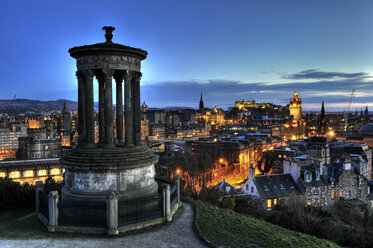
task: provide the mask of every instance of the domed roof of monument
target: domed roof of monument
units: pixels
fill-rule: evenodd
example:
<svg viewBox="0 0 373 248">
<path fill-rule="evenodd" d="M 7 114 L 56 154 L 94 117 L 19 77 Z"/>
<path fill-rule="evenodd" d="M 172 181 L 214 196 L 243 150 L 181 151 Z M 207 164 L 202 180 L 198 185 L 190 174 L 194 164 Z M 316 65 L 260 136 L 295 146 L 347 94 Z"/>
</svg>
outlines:
<svg viewBox="0 0 373 248">
<path fill-rule="evenodd" d="M 109 26 L 105 26 L 101 29 L 105 30 L 105 34 L 106 42 L 98 43 L 90 45 L 79 46 L 69 49 L 70 55 L 75 58 L 85 55 L 107 54 L 114 55 L 124 55 L 138 57 L 142 60 L 146 58 L 148 54 L 147 51 L 137 48 L 135 48 L 112 42 L 113 37 L 112 32 L 116 28 Z"/>
<path fill-rule="evenodd" d="M 363 136 L 373 136 L 373 123 L 367 123 L 369 124 L 365 124 L 362 128 L 361 126 L 360 133 Z"/>
</svg>

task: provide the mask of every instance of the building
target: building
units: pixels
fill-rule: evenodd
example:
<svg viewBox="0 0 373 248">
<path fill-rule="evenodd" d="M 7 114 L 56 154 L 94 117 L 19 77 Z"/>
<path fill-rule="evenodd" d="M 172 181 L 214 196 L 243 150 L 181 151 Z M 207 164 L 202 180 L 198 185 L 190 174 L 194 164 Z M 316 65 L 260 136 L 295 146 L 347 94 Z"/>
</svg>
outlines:
<svg viewBox="0 0 373 248">
<path fill-rule="evenodd" d="M 342 164 L 323 165 L 321 161 L 312 163 L 299 164 L 294 161 L 284 161 L 284 173 L 288 173 L 292 175 L 294 181 L 298 183 L 304 193 L 305 203 L 306 204 L 315 206 L 326 207 L 332 206 L 336 201 L 340 199 L 357 201 L 357 203 L 362 202 L 367 202 L 368 188 L 367 179 L 358 173 L 349 160 L 348 159 Z"/>
<path fill-rule="evenodd" d="M 199 105 L 199 111 L 202 111 L 204 108 L 204 104 L 202 96 L 202 92 L 201 95 Z"/>
<path fill-rule="evenodd" d="M 293 119 L 294 121 L 298 121 L 302 120 L 302 102 L 301 98 L 298 97 L 298 93 L 299 92 L 295 91 L 292 99 L 290 99 L 290 106 L 289 104 L 290 115 Z"/>
<path fill-rule="evenodd" d="M 27 135 L 27 128 L 22 128 L 21 130 L 13 131 L 12 131 L 8 128 L 1 128 L 0 131 L 0 160 L 2 160 L 8 158 L 13 158 L 15 157 L 15 153 L 18 151 L 19 147 L 19 138 L 26 137 Z"/>
<path fill-rule="evenodd" d="M 165 136 L 165 131 L 166 129 L 165 124 L 160 123 L 156 123 L 154 124 L 150 124 L 149 127 L 149 135 L 152 136 L 153 136 L 158 139 L 163 139 Z"/>
<path fill-rule="evenodd" d="M 260 199 L 263 203 L 264 208 L 271 209 L 280 202 L 292 197 L 302 196 L 302 191 L 290 174 L 282 174 L 264 175 L 260 175 L 256 176 L 254 167 L 251 165 L 250 169 L 249 178 L 245 182 L 242 187 L 241 193 L 247 194 L 257 199 Z"/>
<path fill-rule="evenodd" d="M 62 181 L 63 177 L 64 169 L 61 167 L 59 158 L 52 159 L 38 159 L 28 160 L 6 161 L 0 161 L 0 178 L 10 178 L 14 181 L 22 184 L 26 182 L 33 185 L 38 181 L 44 181 L 50 176 L 57 181 Z"/>
<path fill-rule="evenodd" d="M 27 129 L 28 136 L 19 138 L 19 153 L 18 157 L 22 159 L 40 159 L 57 158 L 61 158 L 61 139 L 57 138 L 54 130 L 53 130 L 51 126 L 45 128 L 35 129 Z"/>
</svg>

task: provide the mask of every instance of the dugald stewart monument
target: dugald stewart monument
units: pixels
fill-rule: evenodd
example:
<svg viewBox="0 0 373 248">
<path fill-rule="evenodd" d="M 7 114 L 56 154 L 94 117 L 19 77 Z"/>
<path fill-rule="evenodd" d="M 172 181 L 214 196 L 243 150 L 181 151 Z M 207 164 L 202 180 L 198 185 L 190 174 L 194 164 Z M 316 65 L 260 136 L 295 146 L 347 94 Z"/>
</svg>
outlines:
<svg viewBox="0 0 373 248">
<path fill-rule="evenodd" d="M 89 45 L 74 47 L 69 50 L 70 55 L 77 60 L 78 102 L 78 144 L 68 152 L 61 160 L 61 165 L 65 169 L 64 180 L 60 190 L 39 189 L 37 192 L 39 213 L 39 217 L 48 227 L 49 231 L 105 232 L 115 234 L 124 231 L 158 223 L 171 219 L 172 215 L 180 204 L 178 175 L 175 181 L 168 180 L 156 181 L 154 164 L 158 161 L 158 157 L 148 147 L 144 146 L 141 137 L 140 98 L 141 61 L 147 57 L 147 51 L 112 42 L 114 27 L 104 26 L 106 42 Z M 99 133 L 99 142 L 95 141 L 94 76 L 98 82 L 99 109 L 98 113 Z M 116 84 L 116 103 L 114 111 L 113 104 L 113 83 Z"/>
</svg>

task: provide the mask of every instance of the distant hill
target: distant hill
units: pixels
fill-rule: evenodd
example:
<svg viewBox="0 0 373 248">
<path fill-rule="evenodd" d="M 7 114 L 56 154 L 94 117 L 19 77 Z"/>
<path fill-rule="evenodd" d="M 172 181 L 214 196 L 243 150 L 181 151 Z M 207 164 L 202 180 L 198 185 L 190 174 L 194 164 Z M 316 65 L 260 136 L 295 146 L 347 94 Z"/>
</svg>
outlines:
<svg viewBox="0 0 373 248">
<path fill-rule="evenodd" d="M 13 107 L 11 107 L 13 100 L 0 100 L 0 113 L 8 113 L 10 110 L 12 114 L 17 114 L 31 112 L 35 112 L 37 113 L 42 112 L 46 112 L 56 110 L 62 111 L 65 100 L 67 109 L 67 110 L 72 111 L 78 111 L 78 105 L 77 101 L 73 101 L 64 99 L 60 99 L 52 101 L 45 101 L 25 99 L 15 99 Z M 193 109 L 190 107 L 165 107 L 163 108 L 150 108 L 153 109 L 173 110 L 188 109 Z M 96 101 L 94 104 L 96 110 L 98 110 L 98 104 Z M 115 102 L 114 105 L 115 107 Z"/>
<path fill-rule="evenodd" d="M 0 113 L 8 113 L 10 110 L 12 114 L 16 114 L 30 112 L 46 112 L 54 110 L 58 110 L 62 111 L 65 100 L 66 102 L 66 106 L 69 111 L 76 111 L 78 106 L 76 101 L 73 101 L 62 99 L 51 101 L 30 100 L 28 99 L 15 99 L 13 106 L 12 105 L 12 100 L 0 100 Z"/>
</svg>

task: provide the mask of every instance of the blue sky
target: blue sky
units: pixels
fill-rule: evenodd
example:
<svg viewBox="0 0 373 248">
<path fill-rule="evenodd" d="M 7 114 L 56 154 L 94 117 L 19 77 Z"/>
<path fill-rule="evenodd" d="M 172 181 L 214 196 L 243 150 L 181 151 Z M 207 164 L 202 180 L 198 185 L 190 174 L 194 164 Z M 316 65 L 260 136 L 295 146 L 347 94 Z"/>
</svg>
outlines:
<svg viewBox="0 0 373 248">
<path fill-rule="evenodd" d="M 77 89 L 75 75 L 75 62 L 66 51 L 71 47 L 105 41 L 102 26 L 111 25 L 116 27 L 113 41 L 147 50 L 150 56 L 143 62 L 142 97 L 150 107 L 183 106 L 197 107 L 200 93 L 204 95 L 205 105 L 224 107 L 233 106 L 235 100 L 248 99 L 286 104 L 296 88 L 303 100 L 305 109 L 320 109 L 321 101 L 325 101 L 327 111 L 343 110 L 353 87 L 357 90 L 352 109 L 359 109 L 368 104 L 373 110 L 373 17 L 373 1 L 334 1 L 264 0 L 258 1 L 236 0 L 140 1 L 19 1 L 1 1 L 0 29 L 2 34 L 0 41 L 1 58 L 0 63 L 0 99 L 9 99 L 13 97 L 45 100 L 64 99 L 77 100 Z"/>
</svg>

